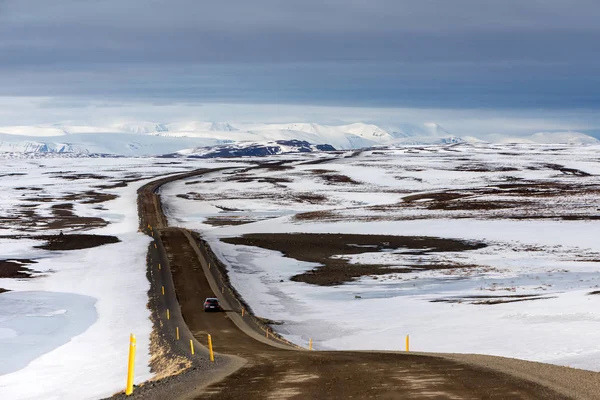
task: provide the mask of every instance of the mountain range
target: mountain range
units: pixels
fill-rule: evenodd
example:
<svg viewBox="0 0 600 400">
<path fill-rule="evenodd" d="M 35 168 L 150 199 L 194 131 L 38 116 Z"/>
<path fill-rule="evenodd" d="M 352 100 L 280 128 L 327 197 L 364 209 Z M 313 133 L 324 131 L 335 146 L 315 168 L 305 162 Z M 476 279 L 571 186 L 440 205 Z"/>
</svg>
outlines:
<svg viewBox="0 0 600 400">
<path fill-rule="evenodd" d="M 436 123 L 426 123 L 422 125 L 405 124 L 389 132 L 373 124 L 355 123 L 344 125 L 325 125 L 312 123 L 262 124 L 246 124 L 219 122 L 186 121 L 172 123 L 128 122 L 105 125 L 88 125 L 65 123 L 34 126 L 10 126 L 0 127 L 0 152 L 28 153 L 110 154 L 127 156 L 184 155 L 194 155 L 205 157 L 216 154 L 224 156 L 243 155 L 276 154 L 291 152 L 356 149 L 380 145 L 402 146 L 409 145 L 469 143 L 526 143 L 586 145 L 600 143 L 597 139 L 579 132 L 540 132 L 529 136 L 509 137 L 498 135 L 488 135 L 483 139 L 466 136 L 455 136 Z"/>
</svg>

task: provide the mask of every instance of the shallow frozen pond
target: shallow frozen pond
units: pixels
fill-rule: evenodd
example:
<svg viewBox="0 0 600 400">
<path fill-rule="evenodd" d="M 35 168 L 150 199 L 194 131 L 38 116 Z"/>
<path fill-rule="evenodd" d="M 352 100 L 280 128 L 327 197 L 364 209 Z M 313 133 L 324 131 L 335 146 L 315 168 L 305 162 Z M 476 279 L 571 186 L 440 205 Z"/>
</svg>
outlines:
<svg viewBox="0 0 600 400">
<path fill-rule="evenodd" d="M 92 297 L 69 293 L 37 291 L 24 291 L 22 292 L 7 292 L 0 295 L 0 308 L 3 312 L 0 316 L 0 375 L 11 373 L 23 368 L 36 358 L 66 343 L 89 328 L 97 320 L 97 314 L 95 306 L 96 299 Z"/>
</svg>

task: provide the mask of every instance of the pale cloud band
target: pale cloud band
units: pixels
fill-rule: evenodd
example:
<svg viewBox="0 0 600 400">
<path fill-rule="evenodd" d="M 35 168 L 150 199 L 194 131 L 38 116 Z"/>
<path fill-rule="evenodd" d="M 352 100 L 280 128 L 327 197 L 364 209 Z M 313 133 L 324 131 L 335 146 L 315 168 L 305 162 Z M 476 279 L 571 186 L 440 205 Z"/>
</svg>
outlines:
<svg viewBox="0 0 600 400">
<path fill-rule="evenodd" d="M 0 0 L 0 96 L 46 97 L 61 105 L 78 101 L 138 104 L 174 103 L 281 104 L 328 107 L 346 107 L 423 110 L 463 110 L 461 114 L 510 118 L 524 110 L 529 121 L 539 121 L 539 131 L 548 125 L 545 115 L 566 117 L 552 126 L 573 125 L 599 127 L 592 115 L 600 103 L 600 80 L 596 78 L 600 60 L 594 44 L 600 42 L 600 3 L 586 0 L 505 1 L 459 0 L 410 1 L 406 0 L 320 0 L 288 1 L 268 0 L 215 2 L 191 0 L 113 0 L 95 1 L 73 0 Z M 587 116 L 585 121 L 567 117 L 574 114 Z M 4 114 L 1 124 L 11 123 L 9 115 Z M 443 114 L 438 113 L 428 119 L 440 120 Z"/>
</svg>

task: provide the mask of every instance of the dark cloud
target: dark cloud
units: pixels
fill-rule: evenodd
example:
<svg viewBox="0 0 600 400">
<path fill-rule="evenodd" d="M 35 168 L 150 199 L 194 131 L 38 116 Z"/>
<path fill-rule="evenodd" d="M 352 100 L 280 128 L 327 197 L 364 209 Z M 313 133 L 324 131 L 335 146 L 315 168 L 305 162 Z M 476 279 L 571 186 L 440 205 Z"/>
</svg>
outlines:
<svg viewBox="0 0 600 400">
<path fill-rule="evenodd" d="M 89 96 L 213 101 L 286 102 L 433 107 L 597 107 L 600 84 L 595 74 L 600 62 L 594 44 L 600 41 L 600 3 L 586 0 L 530 0 L 526 1 L 444 0 L 306 0 L 302 1 L 256 0 L 252 1 L 154 0 L 0 0 L 0 95 Z"/>
</svg>

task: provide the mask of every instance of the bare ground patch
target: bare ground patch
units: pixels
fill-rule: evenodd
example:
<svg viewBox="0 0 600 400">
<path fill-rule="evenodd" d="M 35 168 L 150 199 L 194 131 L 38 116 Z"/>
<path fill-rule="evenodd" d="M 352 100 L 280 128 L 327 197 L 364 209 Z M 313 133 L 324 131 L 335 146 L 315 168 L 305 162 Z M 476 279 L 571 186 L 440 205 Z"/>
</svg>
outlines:
<svg viewBox="0 0 600 400">
<path fill-rule="evenodd" d="M 230 226 L 241 225 L 256 222 L 259 220 L 257 219 L 248 219 L 241 216 L 240 217 L 226 216 L 221 217 L 219 216 L 215 216 L 213 217 L 209 217 L 204 220 L 204 223 L 214 226 Z"/>
<path fill-rule="evenodd" d="M 457 171 L 470 172 L 510 172 L 519 171 L 519 169 L 514 167 L 510 167 L 498 165 L 482 164 L 464 164 L 453 168 Z"/>
<path fill-rule="evenodd" d="M 220 240 L 231 244 L 253 246 L 282 252 L 285 256 L 302 261 L 317 263 L 323 265 L 290 278 L 293 280 L 323 286 L 339 285 L 364 275 L 381 275 L 393 273 L 404 273 L 446 269 L 467 268 L 468 266 L 449 263 L 423 263 L 416 265 L 399 266 L 372 264 L 351 264 L 343 256 L 382 251 L 390 251 L 399 249 L 406 250 L 401 254 L 422 256 L 431 253 L 439 252 L 476 250 L 487 246 L 484 243 L 431 237 L 373 235 L 337 234 L 299 234 L 251 234 L 233 238 L 225 238 Z"/>
<path fill-rule="evenodd" d="M 423 193 L 406 196 L 401 199 L 405 202 L 410 202 L 428 200 L 437 201 L 439 202 L 444 201 L 448 201 L 471 196 L 473 195 L 470 193 L 446 192 L 436 192 L 434 193 Z"/>
<path fill-rule="evenodd" d="M 322 211 L 318 211 L 299 213 L 294 215 L 294 221 L 315 221 L 332 220 L 336 220 L 344 217 L 341 215 L 332 211 L 324 210 L 320 210 Z"/>
<path fill-rule="evenodd" d="M 322 174 L 318 176 L 329 184 L 342 184 L 361 185 L 361 183 L 345 175 L 339 174 Z"/>
<path fill-rule="evenodd" d="M 151 380 L 155 381 L 179 374 L 192 367 L 192 363 L 189 359 L 169 351 L 170 346 L 166 338 L 160 335 L 155 327 L 150 334 L 150 353 L 151 355 L 149 363 L 155 375 Z M 155 325 L 162 325 L 162 322 L 153 321 Z M 156 318 L 153 314 L 150 319 L 154 320 Z"/>
<path fill-rule="evenodd" d="M 66 180 L 72 180 L 70 181 L 77 180 L 87 179 L 102 180 L 107 180 L 110 178 L 107 176 L 97 174 L 87 173 L 79 173 L 77 174 L 63 174 L 65 175 L 54 174 L 53 178 L 58 178 Z"/>
<path fill-rule="evenodd" d="M 26 204 L 20 205 L 18 210 L 13 213 L 14 217 L 10 218 L 4 217 L 0 219 L 10 226 L 14 229 L 22 231 L 53 230 L 71 229 L 76 230 L 82 230 L 106 226 L 108 222 L 101 218 L 97 217 L 81 217 L 74 214 L 71 210 L 72 204 L 63 203 L 51 206 L 52 216 L 39 215 L 35 209 L 39 204 Z"/>
<path fill-rule="evenodd" d="M 24 266 L 27 265 L 34 264 L 38 262 L 28 259 L 7 259 L 5 260 L 0 260 L 0 278 L 31 278 L 34 271 L 31 269 Z"/>
<path fill-rule="evenodd" d="M 34 247 L 43 249 L 56 251 L 57 250 L 74 250 L 92 248 L 107 244 L 121 242 L 116 236 L 102 235 L 70 234 L 60 234 L 58 235 L 45 235 L 32 237 L 35 239 L 43 240 L 47 243 Z"/>
<path fill-rule="evenodd" d="M 437 201 L 433 202 L 427 204 L 427 209 L 434 210 L 464 210 L 468 211 L 473 210 L 496 210 L 505 209 L 520 208 L 531 205 L 531 202 L 519 201 L 488 201 L 481 199 L 483 200 L 461 200 L 441 202 Z"/>
<path fill-rule="evenodd" d="M 509 303 L 547 299 L 555 298 L 555 296 L 545 296 L 537 294 L 516 294 L 514 295 L 486 295 L 466 296 L 435 299 L 429 301 L 434 303 L 438 302 L 463 304 L 462 303 L 478 305 L 492 305 Z"/>
<path fill-rule="evenodd" d="M 73 194 L 62 197 L 62 199 L 70 201 L 78 201 L 84 204 L 93 204 L 100 203 L 116 199 L 118 196 L 114 194 L 97 192 L 98 191 L 87 191 L 86 192 Z"/>
</svg>

